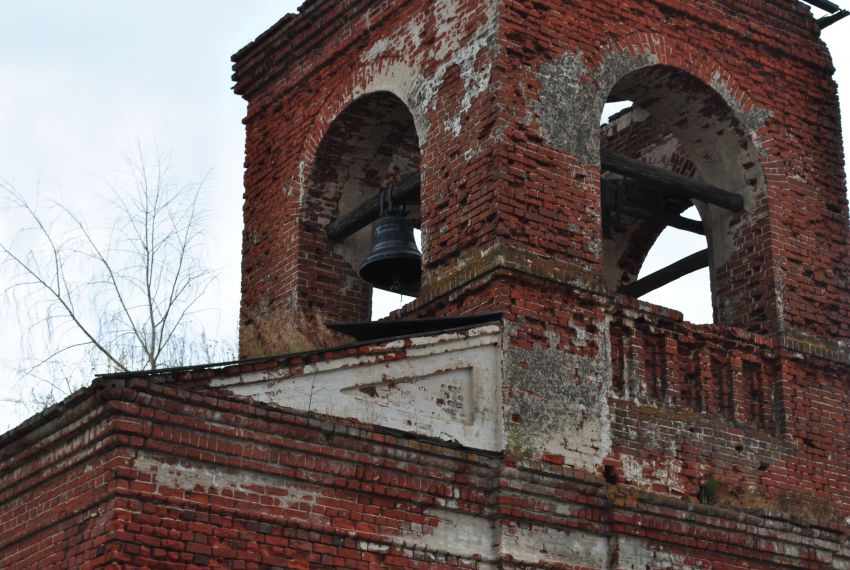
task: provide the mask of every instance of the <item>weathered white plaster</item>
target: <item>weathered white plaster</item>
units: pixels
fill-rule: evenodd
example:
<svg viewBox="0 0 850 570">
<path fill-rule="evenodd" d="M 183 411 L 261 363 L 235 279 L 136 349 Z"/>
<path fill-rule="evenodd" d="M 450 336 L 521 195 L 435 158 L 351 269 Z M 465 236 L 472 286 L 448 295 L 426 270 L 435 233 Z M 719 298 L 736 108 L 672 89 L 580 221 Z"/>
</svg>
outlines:
<svg viewBox="0 0 850 570">
<path fill-rule="evenodd" d="M 664 461 L 643 461 L 628 455 L 624 455 L 620 457 L 622 464 L 623 472 L 626 482 L 642 488 L 651 489 L 657 484 L 665 486 L 673 492 L 684 494 L 685 485 L 680 476 L 682 465 L 680 461 L 671 457 Z"/>
<path fill-rule="evenodd" d="M 295 409 L 349 418 L 494 451 L 503 449 L 501 397 L 501 380 L 500 327 L 485 326 L 462 333 L 452 333 L 408 339 L 409 346 L 404 349 L 398 340 L 376 348 L 376 352 L 405 350 L 405 358 L 386 360 L 381 353 L 328 360 L 305 366 L 299 375 L 288 370 L 248 374 L 215 382 L 215 386 L 227 388 L 235 394 Z"/>
<path fill-rule="evenodd" d="M 419 548 L 437 551 L 445 551 L 457 556 L 466 557 L 478 556 L 484 559 L 492 559 L 496 557 L 499 543 L 499 532 L 493 521 L 486 517 L 472 515 L 456 511 L 437 509 L 425 509 L 424 516 L 439 518 L 439 523 L 435 526 L 431 526 L 423 528 L 414 528 L 401 534 L 405 544 L 411 544 Z"/>
<path fill-rule="evenodd" d="M 568 562 L 572 565 L 593 568 L 609 568 L 609 549 L 608 540 L 603 537 L 575 530 L 544 527 L 523 528 L 515 526 L 503 528 L 501 547 L 503 556 L 510 555 L 514 562 L 531 564 L 542 563 L 559 563 Z"/>
<path fill-rule="evenodd" d="M 615 539 L 617 554 L 617 562 L 613 567 L 619 570 L 698 570 L 706 567 L 687 564 L 685 557 L 665 551 L 663 545 L 651 549 L 644 540 L 618 535 Z"/>
<path fill-rule="evenodd" d="M 475 99 L 490 85 L 492 65 L 488 63 L 477 69 L 478 54 L 484 50 L 495 52 L 498 48 L 493 39 L 497 26 L 498 12 L 495 2 L 487 8 L 487 22 L 477 29 L 471 41 L 464 45 L 458 43 L 457 38 L 463 38 L 467 22 L 462 18 L 456 18 L 457 7 L 455 0 L 437 0 L 435 8 L 435 14 L 437 18 L 439 31 L 450 41 L 442 41 L 436 56 L 438 60 L 451 53 L 451 63 L 460 66 L 460 76 L 464 83 L 464 93 L 457 113 L 445 121 L 444 128 L 455 136 L 461 134 L 461 118 L 468 113 Z M 440 75 L 444 75 L 449 66 L 443 65 Z"/>
<path fill-rule="evenodd" d="M 459 66 L 465 89 L 458 112 L 444 122 L 444 128 L 457 136 L 461 128 L 461 119 L 470 109 L 473 102 L 490 84 L 492 67 L 489 63 L 477 69 L 478 54 L 483 50 L 498 50 L 495 39 L 497 32 L 498 8 L 495 3 L 487 8 L 486 19 L 469 38 L 467 26 L 469 16 L 457 17 L 457 0 L 439 0 L 434 3 L 433 14 L 436 24 L 436 34 L 439 39 L 435 53 L 410 56 L 410 47 L 419 47 L 425 24 L 420 17 L 412 20 L 394 35 L 380 38 L 361 56 L 361 61 L 367 64 L 365 82 L 354 92 L 355 96 L 385 89 L 400 96 L 408 105 L 413 113 L 420 139 L 420 145 L 424 145 L 428 134 L 429 126 L 425 117 L 433 104 L 447 72 L 452 66 Z M 382 58 L 391 58 L 393 54 L 404 54 L 407 62 L 378 62 Z M 426 63 L 441 62 L 429 76 L 420 72 Z"/>
<path fill-rule="evenodd" d="M 151 475 L 153 484 L 169 489 L 181 490 L 187 492 L 198 492 L 230 496 L 237 493 L 249 500 L 251 496 L 257 495 L 257 488 L 275 488 L 275 495 L 264 495 L 266 501 L 270 501 L 276 506 L 298 510 L 309 510 L 305 508 L 297 508 L 307 503 L 313 503 L 320 488 L 309 488 L 302 482 L 296 482 L 278 476 L 256 473 L 246 474 L 244 470 L 231 469 L 185 460 L 174 463 L 167 463 L 142 451 L 135 460 L 135 467 L 140 471 Z"/>
</svg>

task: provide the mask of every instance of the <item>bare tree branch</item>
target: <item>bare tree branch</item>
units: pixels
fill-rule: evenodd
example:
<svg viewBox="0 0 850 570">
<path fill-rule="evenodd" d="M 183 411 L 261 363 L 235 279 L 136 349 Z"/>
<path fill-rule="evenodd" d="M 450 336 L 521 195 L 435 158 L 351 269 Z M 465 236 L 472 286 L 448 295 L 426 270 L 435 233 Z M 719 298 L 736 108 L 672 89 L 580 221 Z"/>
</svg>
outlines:
<svg viewBox="0 0 850 570">
<path fill-rule="evenodd" d="M 209 359 L 223 344 L 209 339 L 196 319 L 203 300 L 218 275 L 200 262 L 206 216 L 201 199 L 206 180 L 183 186 L 174 183 L 167 156 L 157 153 L 152 157 L 138 145 L 127 160 L 129 183 L 106 183 L 111 194 L 115 220 L 104 228 L 93 228 L 68 206 L 53 202 L 51 210 L 64 229 L 60 229 L 8 182 L 0 181 L 0 194 L 14 211 L 19 211 L 31 223 L 8 243 L 0 242 L 0 262 L 14 271 L 5 291 L 19 309 L 19 319 L 28 321 L 26 356 L 17 367 L 20 376 L 37 380 L 47 391 L 29 395 L 33 403 L 53 402 L 77 388 L 63 359 L 82 350 L 93 367 L 103 366 L 114 372 L 187 364 L 196 359 Z M 98 222 L 106 218 L 100 212 Z"/>
</svg>

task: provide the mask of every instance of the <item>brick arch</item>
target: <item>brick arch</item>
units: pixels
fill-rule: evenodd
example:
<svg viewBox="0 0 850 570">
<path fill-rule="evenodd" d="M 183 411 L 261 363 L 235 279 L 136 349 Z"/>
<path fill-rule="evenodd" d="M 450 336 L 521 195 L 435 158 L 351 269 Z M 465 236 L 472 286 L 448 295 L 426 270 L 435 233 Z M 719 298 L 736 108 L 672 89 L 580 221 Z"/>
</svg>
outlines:
<svg viewBox="0 0 850 570">
<path fill-rule="evenodd" d="M 322 301 L 314 309 L 334 320 L 368 320 L 371 315 L 372 288 L 360 279 L 357 273 L 371 246 L 371 225 L 338 242 L 330 242 L 323 229 L 329 222 L 377 195 L 381 187 L 419 171 L 421 160 L 420 140 L 414 116 L 409 107 L 398 95 L 388 90 L 370 89 L 361 93 L 350 92 L 336 99 L 333 106 L 327 105 L 323 119 L 305 139 L 304 146 L 308 156 L 303 168 L 299 209 L 299 223 L 303 229 L 298 246 L 298 255 L 312 274 L 303 276 L 300 286 L 311 291 L 311 296 Z M 411 207 L 410 217 L 417 223 L 420 217 L 418 203 Z"/>
<path fill-rule="evenodd" d="M 401 67 L 410 72 L 409 67 L 405 63 L 389 64 L 384 58 L 368 65 L 361 66 L 351 71 L 348 76 L 339 80 L 339 85 L 347 86 L 336 90 L 330 90 L 321 98 L 317 100 L 316 108 L 321 110 L 305 134 L 300 154 L 300 163 L 304 166 L 300 182 L 303 186 L 309 173 L 309 166 L 314 163 L 319 146 L 334 122 L 349 106 L 362 97 L 376 93 L 388 93 L 399 99 L 411 113 L 420 143 L 420 150 L 425 151 L 425 138 L 428 132 L 427 122 L 425 118 L 427 109 L 423 109 L 417 96 L 418 87 L 414 82 L 394 79 L 394 75 L 406 75 L 397 71 L 396 67 Z"/>
<path fill-rule="evenodd" d="M 751 235 L 765 231 L 769 218 L 753 214 L 759 197 L 767 194 L 767 182 L 758 147 L 758 131 L 765 121 L 744 91 L 724 69 L 708 55 L 657 34 L 640 34 L 621 39 L 612 44 L 605 59 L 610 61 L 612 51 L 627 55 L 614 72 L 598 73 L 599 92 L 607 98 L 609 93 L 633 101 L 651 116 L 661 134 L 671 135 L 686 158 L 694 163 L 694 177 L 741 194 L 745 202 L 745 212 L 736 214 L 712 205 L 697 203 L 706 233 L 709 249 L 713 309 L 716 323 L 741 326 L 761 332 L 772 308 L 762 295 L 755 294 L 760 290 L 759 270 L 772 264 L 769 249 L 752 254 Z M 635 278 L 639 267 L 657 237 L 660 228 L 638 224 L 630 237 L 642 241 L 639 245 L 622 239 L 607 241 L 605 260 L 606 279 L 621 284 Z M 632 156 L 653 162 L 648 150 L 632 149 Z M 747 298 L 762 298 L 762 304 L 747 303 Z M 740 270 L 744 267 L 754 268 L 745 273 Z M 618 267 L 623 273 L 617 277 Z"/>
<path fill-rule="evenodd" d="M 698 79 L 718 93 L 740 121 L 744 122 L 741 114 L 748 112 L 756 107 L 744 85 L 718 60 L 706 52 L 665 34 L 656 32 L 634 32 L 613 39 L 599 50 L 602 61 L 610 60 L 612 56 L 625 55 L 630 57 L 618 60 L 619 64 L 614 72 L 599 74 L 601 91 L 607 93 L 627 74 L 655 65 L 663 65 L 683 71 Z"/>
</svg>

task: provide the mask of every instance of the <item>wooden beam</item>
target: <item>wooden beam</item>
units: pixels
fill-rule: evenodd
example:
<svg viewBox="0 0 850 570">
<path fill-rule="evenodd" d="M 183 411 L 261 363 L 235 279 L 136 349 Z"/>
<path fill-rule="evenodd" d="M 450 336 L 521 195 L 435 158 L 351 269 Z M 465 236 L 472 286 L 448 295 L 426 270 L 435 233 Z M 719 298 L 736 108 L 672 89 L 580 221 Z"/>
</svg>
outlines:
<svg viewBox="0 0 850 570">
<path fill-rule="evenodd" d="M 378 195 L 368 200 L 346 213 L 331 221 L 325 228 L 326 235 L 332 241 L 339 241 L 353 234 L 377 219 L 380 213 L 380 196 Z M 407 203 L 414 200 L 418 200 L 420 189 L 420 177 L 419 172 L 414 172 L 400 182 L 391 194 L 393 203 L 398 204 Z"/>
<path fill-rule="evenodd" d="M 821 30 L 826 28 L 850 15 L 850 13 L 846 10 L 841 10 L 835 13 L 819 18 L 817 21 Z"/>
<path fill-rule="evenodd" d="M 624 286 L 620 289 L 620 293 L 634 297 L 640 297 L 667 284 L 686 275 L 703 268 L 709 266 L 709 259 L 708 250 L 706 249 L 693 254 L 647 276 L 634 282 Z"/>
<path fill-rule="evenodd" d="M 704 227 L 701 221 L 686 218 L 671 210 L 664 208 L 663 201 L 659 199 L 650 192 L 638 185 L 624 180 L 612 180 L 602 179 L 603 196 L 613 196 L 611 198 L 603 201 L 603 207 L 607 210 L 617 211 L 635 217 L 655 220 L 668 226 L 698 234 L 705 235 Z M 621 198 L 613 197 L 617 193 Z"/>
<path fill-rule="evenodd" d="M 627 203 L 621 207 L 621 211 L 626 214 L 636 217 L 656 220 L 664 225 L 701 235 L 705 235 L 705 231 L 702 222 L 684 217 L 664 210 L 643 206 L 632 205 Z"/>
<path fill-rule="evenodd" d="M 659 167 L 648 165 L 642 162 L 608 150 L 601 150 L 601 166 L 603 170 L 614 172 L 623 176 L 637 180 L 645 184 L 676 196 L 694 199 L 713 204 L 735 212 L 743 210 L 743 200 L 740 195 L 713 186 L 705 183 L 678 175 Z"/>
</svg>

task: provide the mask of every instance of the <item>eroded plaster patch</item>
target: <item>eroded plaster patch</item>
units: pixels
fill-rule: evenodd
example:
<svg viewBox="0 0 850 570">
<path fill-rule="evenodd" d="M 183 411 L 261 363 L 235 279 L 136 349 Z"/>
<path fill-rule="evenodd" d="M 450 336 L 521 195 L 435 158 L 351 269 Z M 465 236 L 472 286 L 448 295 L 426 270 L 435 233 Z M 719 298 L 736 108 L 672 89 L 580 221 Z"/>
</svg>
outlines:
<svg viewBox="0 0 850 570">
<path fill-rule="evenodd" d="M 379 39 L 362 57 L 362 61 L 369 64 L 365 83 L 354 95 L 363 94 L 383 89 L 399 94 L 411 106 L 422 146 L 425 142 L 430 125 L 426 118 L 436 101 L 437 94 L 444 81 L 447 71 L 454 66 L 459 66 L 464 88 L 458 111 L 444 121 L 443 127 L 454 136 L 460 135 L 462 117 L 468 113 L 475 99 L 490 86 L 492 66 L 490 62 L 499 49 L 497 38 L 498 6 L 494 3 L 487 7 L 485 21 L 469 36 L 466 27 L 472 14 L 458 17 L 457 0 L 439 0 L 433 4 L 433 16 L 436 23 L 437 47 L 434 54 L 419 53 L 411 59 L 409 46 L 421 46 L 421 34 L 426 25 L 419 16 L 392 36 Z M 394 54 L 404 54 L 407 63 L 396 62 L 383 64 L 379 61 L 382 57 L 390 58 Z M 434 72 L 427 76 L 422 72 L 425 62 L 440 62 Z M 489 62 L 479 66 L 479 57 L 482 52 L 490 52 Z M 460 40 L 472 37 L 462 45 Z"/>
<path fill-rule="evenodd" d="M 661 485 L 674 492 L 684 495 L 685 487 L 680 475 L 682 468 L 681 462 L 673 458 L 657 459 L 653 461 L 649 460 L 643 460 L 627 455 L 619 457 L 622 464 L 623 474 L 626 482 L 645 489 L 652 489 L 656 485 Z"/>
<path fill-rule="evenodd" d="M 170 489 L 209 494 L 230 496 L 239 495 L 249 500 L 257 494 L 257 488 L 275 488 L 275 495 L 264 494 L 267 501 L 272 501 L 275 506 L 300 510 L 298 506 L 305 503 L 313 503 L 317 489 L 308 488 L 302 483 L 271 475 L 252 473 L 247 477 L 245 471 L 184 460 L 166 463 L 146 453 L 140 453 L 135 462 L 135 467 L 140 471 L 151 475 L 153 484 Z"/>
<path fill-rule="evenodd" d="M 599 121 L 610 90 L 618 80 L 629 72 L 642 67 L 657 64 L 659 59 L 653 54 L 636 57 L 620 52 L 610 53 L 598 70 L 592 71 L 586 66 L 582 52 L 567 52 L 560 59 L 541 67 L 537 77 L 542 87 L 539 101 L 534 108 L 539 124 L 540 134 L 551 146 L 565 150 L 577 155 L 586 163 L 596 162 L 599 154 Z"/>
<path fill-rule="evenodd" d="M 567 560 L 573 567 L 591 568 L 609 568 L 609 553 L 608 540 L 600 536 L 574 530 L 543 527 L 525 527 L 511 526 L 502 531 L 502 554 L 511 556 L 515 562 L 535 564 L 544 563 L 562 563 Z"/>
<path fill-rule="evenodd" d="M 617 554 L 617 563 L 616 567 L 620 570 L 704 570 L 710 567 L 707 563 L 693 563 L 684 556 L 666 551 L 663 546 L 651 545 L 643 540 L 630 537 L 618 536 L 615 540 L 615 546 Z"/>
<path fill-rule="evenodd" d="M 401 535 L 406 544 L 412 540 L 414 544 L 421 548 L 437 551 L 448 551 L 455 555 L 471 558 L 495 559 L 499 540 L 499 533 L 493 521 L 488 518 L 456 511 L 441 509 L 426 509 L 423 514 L 438 520 L 437 524 L 426 527 L 415 526 Z"/>
<path fill-rule="evenodd" d="M 586 331 L 578 336 L 581 345 L 595 345 L 596 354 L 590 355 L 568 352 L 553 342 L 548 347 L 536 346 L 531 349 L 507 348 L 504 359 L 506 391 L 505 408 L 507 445 L 512 452 L 520 454 L 533 454 L 544 453 L 562 456 L 567 465 L 590 471 L 596 471 L 610 451 L 612 443 L 608 398 L 611 390 L 610 345 L 607 322 L 603 322 L 593 334 Z"/>
<path fill-rule="evenodd" d="M 628 74 L 643 68 L 659 64 L 660 60 L 655 53 L 647 53 L 636 56 L 627 52 L 613 51 L 608 54 L 598 69 L 591 69 L 585 64 L 582 52 L 567 52 L 560 59 L 541 67 L 537 77 L 542 87 L 539 101 L 534 109 L 539 123 L 540 134 L 550 145 L 572 152 L 588 163 L 597 161 L 599 149 L 599 120 L 608 96 L 617 83 Z M 753 107 L 746 109 L 730 88 L 719 71 L 715 71 L 709 84 L 731 109 L 733 114 L 753 140 L 759 152 L 764 152 L 755 134 L 773 114 L 770 110 Z"/>
</svg>

